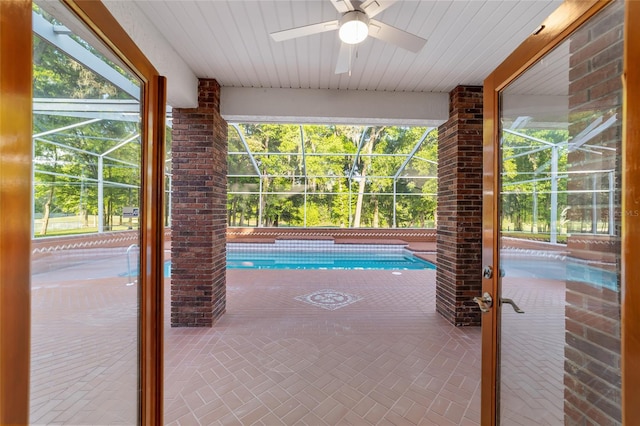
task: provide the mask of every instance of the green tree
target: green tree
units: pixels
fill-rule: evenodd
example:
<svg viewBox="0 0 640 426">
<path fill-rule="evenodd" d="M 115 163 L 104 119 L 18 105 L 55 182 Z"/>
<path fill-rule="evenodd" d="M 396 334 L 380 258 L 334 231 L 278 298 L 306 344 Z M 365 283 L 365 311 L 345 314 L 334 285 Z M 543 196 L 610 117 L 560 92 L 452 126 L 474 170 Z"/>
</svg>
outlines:
<svg viewBox="0 0 640 426">
<path fill-rule="evenodd" d="M 122 141 L 139 133 L 139 124 L 134 122 L 103 120 L 81 126 L 75 126 L 87 120 L 83 118 L 66 117 L 55 111 L 53 114 L 38 114 L 34 116 L 34 134 L 42 134 L 34 140 L 35 184 L 34 196 L 36 211 L 43 214 L 43 225 L 39 233 L 46 236 L 50 216 L 54 211 L 64 214 L 82 214 L 86 224 L 89 214 L 97 213 L 98 156 L 112 149 Z M 34 98 L 77 99 L 129 98 L 129 96 L 40 38 L 34 36 L 33 55 L 34 59 L 33 82 Z M 114 151 L 105 159 L 104 178 L 108 181 L 105 187 L 105 225 L 112 226 L 112 215 L 130 202 L 138 204 L 138 191 L 132 191 L 125 186 L 139 186 L 140 145 L 134 142 Z"/>
<path fill-rule="evenodd" d="M 552 150 L 557 149 L 559 154 L 557 168 L 559 173 L 566 172 L 567 168 L 567 151 L 566 146 L 567 132 L 559 130 L 540 130 L 526 129 L 519 130 L 517 135 L 506 131 L 503 135 L 503 146 L 502 185 L 503 189 L 502 202 L 503 217 L 508 220 L 507 229 L 520 232 L 525 231 L 533 232 L 537 231 L 538 224 L 542 224 L 545 229 L 549 229 L 551 225 L 551 190 Z M 566 195 L 567 183 L 566 179 L 558 179 L 558 214 L 566 208 Z M 527 230 L 525 224 L 530 224 Z"/>
<path fill-rule="evenodd" d="M 250 149 L 260 167 L 259 178 L 241 141 L 233 135 L 229 140 L 229 190 L 228 201 L 230 225 L 243 224 L 248 210 L 254 216 L 262 209 L 263 219 L 260 224 L 266 226 L 282 225 L 297 226 L 350 226 L 388 227 L 394 224 L 394 177 L 423 134 L 425 128 L 398 127 L 320 126 L 298 126 L 260 125 L 240 125 Z M 395 186 L 399 194 L 396 200 L 398 226 L 425 226 L 428 220 L 434 220 L 436 200 L 436 180 L 420 176 L 436 176 L 437 137 L 433 131 L 395 181 Z M 263 191 L 261 208 L 255 197 L 252 201 L 255 210 L 244 206 L 251 196 L 246 192 L 259 192 L 260 183 Z M 355 155 L 361 141 L 364 141 L 357 159 Z M 230 128 L 230 135 L 236 132 Z"/>
</svg>

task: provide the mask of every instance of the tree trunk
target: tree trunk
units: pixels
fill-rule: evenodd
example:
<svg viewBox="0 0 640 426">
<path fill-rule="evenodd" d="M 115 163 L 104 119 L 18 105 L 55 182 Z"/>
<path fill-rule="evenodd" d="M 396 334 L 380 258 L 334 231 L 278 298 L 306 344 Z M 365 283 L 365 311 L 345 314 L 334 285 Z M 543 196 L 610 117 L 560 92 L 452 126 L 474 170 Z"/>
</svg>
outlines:
<svg viewBox="0 0 640 426">
<path fill-rule="evenodd" d="M 366 184 L 366 178 L 367 170 L 371 163 L 371 156 L 375 142 L 377 142 L 385 127 L 382 127 L 372 130 L 367 141 L 361 149 L 368 155 L 361 157 L 362 170 L 360 174 L 359 187 L 353 227 L 359 228 L 361 224 L 362 209 Z"/>
<path fill-rule="evenodd" d="M 47 200 L 44 206 L 44 209 L 42 225 L 40 235 L 46 235 L 49 221 L 50 217 L 51 206 L 54 194 L 54 188 L 55 176 L 53 182 L 52 180 L 51 186 Z"/>
<path fill-rule="evenodd" d="M 376 197 L 373 197 L 373 202 L 374 206 L 373 213 L 373 218 L 372 227 L 375 228 L 379 228 L 379 205 L 378 201 Z"/>
<path fill-rule="evenodd" d="M 359 187 L 355 213 L 353 227 L 358 229 L 360 226 L 362 209 L 364 193 L 366 182 L 366 169 L 364 169 L 359 181 Z"/>
<path fill-rule="evenodd" d="M 44 206 L 43 220 L 40 235 L 46 235 L 47 233 L 49 220 L 50 218 L 51 207 L 54 196 L 56 177 L 54 173 L 52 176 L 52 181 L 50 182 L 51 188 L 50 186 L 49 194 Z M 57 166 L 58 154 L 57 149 L 54 149 L 54 172 L 58 171 L 57 170 Z"/>
<path fill-rule="evenodd" d="M 112 229 L 113 222 L 112 213 L 112 201 L 110 196 L 107 205 L 106 226 L 106 230 L 111 231 Z"/>
<path fill-rule="evenodd" d="M 236 214 L 237 204 L 238 204 L 236 199 L 232 199 L 228 212 L 227 217 L 227 225 L 230 226 L 235 226 L 236 220 Z"/>
</svg>

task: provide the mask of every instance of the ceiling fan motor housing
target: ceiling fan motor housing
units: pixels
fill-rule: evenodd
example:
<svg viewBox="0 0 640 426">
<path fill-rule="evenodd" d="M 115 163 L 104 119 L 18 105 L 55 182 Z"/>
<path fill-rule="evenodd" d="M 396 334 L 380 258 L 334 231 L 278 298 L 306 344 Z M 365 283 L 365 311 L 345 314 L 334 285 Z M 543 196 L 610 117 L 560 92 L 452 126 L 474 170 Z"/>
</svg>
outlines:
<svg viewBox="0 0 640 426">
<path fill-rule="evenodd" d="M 344 43 L 351 44 L 357 44 L 365 40 L 368 36 L 369 22 L 369 18 L 366 13 L 359 10 L 352 10 L 344 14 L 340 20 L 339 25 L 339 37 Z"/>
</svg>

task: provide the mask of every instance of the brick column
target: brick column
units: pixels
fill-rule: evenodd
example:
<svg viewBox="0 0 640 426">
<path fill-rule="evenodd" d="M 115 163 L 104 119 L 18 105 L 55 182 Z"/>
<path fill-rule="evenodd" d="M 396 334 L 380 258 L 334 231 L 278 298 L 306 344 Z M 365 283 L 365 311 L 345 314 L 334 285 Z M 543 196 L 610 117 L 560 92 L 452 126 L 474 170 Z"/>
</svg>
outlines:
<svg viewBox="0 0 640 426">
<path fill-rule="evenodd" d="M 480 313 L 472 298 L 481 293 L 482 199 L 482 181 L 483 153 L 482 138 L 483 116 L 483 96 L 482 87 L 472 86 L 458 86 L 450 94 L 450 119 L 439 128 L 438 155 L 437 257 L 436 288 L 436 310 L 450 322 L 457 326 L 480 326 Z"/>
<path fill-rule="evenodd" d="M 172 181 L 172 233 L 171 326 L 176 327 L 211 327 L 226 310 L 226 226 L 227 124 L 220 115 L 220 85 L 214 80 L 199 80 L 199 107 L 192 109 L 173 108 Z"/>
</svg>

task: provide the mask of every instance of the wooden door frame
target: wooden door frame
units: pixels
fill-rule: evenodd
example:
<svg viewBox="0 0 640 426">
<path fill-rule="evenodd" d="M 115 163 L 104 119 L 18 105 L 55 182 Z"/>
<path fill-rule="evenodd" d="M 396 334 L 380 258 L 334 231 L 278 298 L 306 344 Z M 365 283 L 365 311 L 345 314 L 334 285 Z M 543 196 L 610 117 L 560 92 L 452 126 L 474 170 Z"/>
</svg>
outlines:
<svg viewBox="0 0 640 426">
<path fill-rule="evenodd" d="M 32 126 L 32 29 L 31 0 L 0 1 L 0 424 L 27 424 L 29 411 L 30 331 L 30 281 L 31 231 L 30 214 L 32 146 L 31 142 Z"/>
<path fill-rule="evenodd" d="M 622 424 L 634 424 L 640 417 L 640 357 L 640 289 L 637 280 L 640 275 L 640 263 L 637 258 L 638 248 L 640 244 L 640 203 L 640 100 L 640 37 L 640 0 L 625 0 L 625 37 L 623 75 L 623 106 L 622 167 L 623 171 L 622 184 L 622 244 L 621 251 L 622 263 L 621 334 L 622 378 Z"/>
<path fill-rule="evenodd" d="M 0 72 L 0 195 L 0 424 L 28 424 L 29 412 L 30 337 L 30 267 L 32 158 L 32 0 L 0 1 Z M 140 243 L 139 310 L 139 387 L 139 424 L 162 424 L 163 402 L 163 282 L 164 181 L 166 82 L 100 1 L 92 0 L 61 0 L 84 24 L 118 56 L 142 82 L 141 104 L 142 131 Z"/>
<path fill-rule="evenodd" d="M 495 173 L 499 170 L 499 92 L 567 38 L 570 34 L 614 0 L 567 0 L 541 24 L 545 27 L 539 33 L 531 35 L 501 64 L 484 81 L 483 172 L 483 233 L 482 256 L 483 265 L 495 266 L 498 258 L 499 224 L 499 180 Z M 640 363 L 640 287 L 632 287 L 632 278 L 640 276 L 640 263 L 634 257 L 633 247 L 640 247 L 640 216 L 623 214 L 622 219 L 622 277 L 621 281 L 622 303 L 621 331 L 622 379 L 622 412 L 623 424 L 631 423 L 630 419 L 637 419 L 640 414 L 640 371 L 637 367 Z M 625 0 L 625 39 L 623 86 L 623 188 L 633 187 L 634 191 L 623 190 L 622 212 L 640 210 L 640 123 L 640 99 L 625 93 L 640 93 L 640 25 L 640 1 Z M 499 405 L 499 382 L 498 378 L 500 323 L 500 306 L 496 302 L 492 310 L 482 316 L 482 341 L 481 425 L 497 425 Z M 499 274 L 495 273 L 490 279 L 483 279 L 482 292 L 488 292 L 495 298 L 499 293 Z"/>
</svg>

